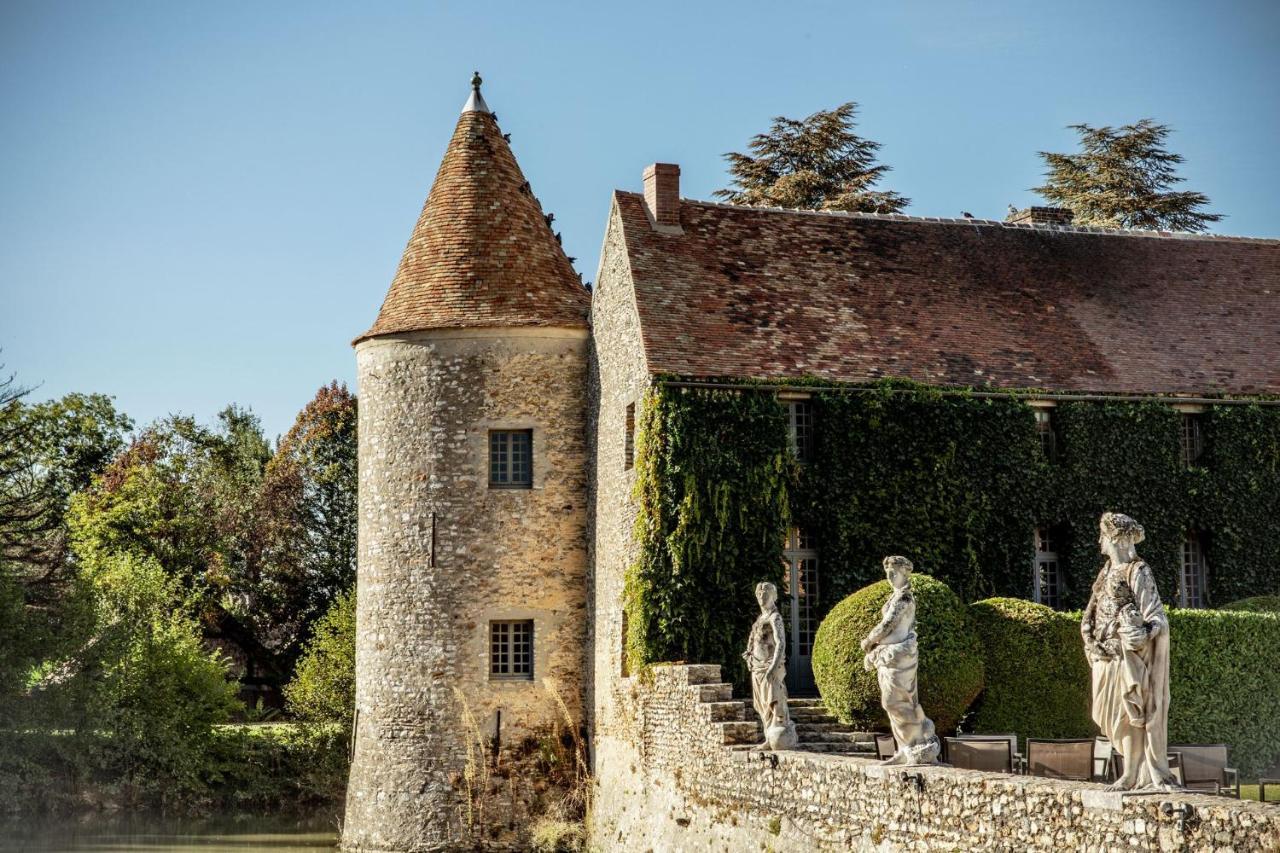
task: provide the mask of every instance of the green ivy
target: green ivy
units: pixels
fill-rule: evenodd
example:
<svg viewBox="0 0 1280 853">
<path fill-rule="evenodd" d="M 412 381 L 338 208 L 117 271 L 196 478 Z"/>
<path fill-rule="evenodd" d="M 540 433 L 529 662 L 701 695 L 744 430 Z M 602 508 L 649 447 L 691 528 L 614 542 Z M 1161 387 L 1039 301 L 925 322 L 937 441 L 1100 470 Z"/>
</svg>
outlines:
<svg viewBox="0 0 1280 853">
<path fill-rule="evenodd" d="M 646 398 L 637 436 L 636 492 L 639 508 L 635 530 L 640 555 L 627 574 L 625 596 L 628 629 L 628 659 L 633 672 L 655 661 L 715 661 L 726 665 L 726 676 L 743 684 L 746 672 L 740 656 L 757 609 L 753 587 L 762 580 L 782 584 L 782 549 L 790 522 L 789 499 L 794 463 L 788 452 L 785 413 L 770 394 L 657 387 Z"/>
<path fill-rule="evenodd" d="M 782 538 L 792 518 L 816 535 L 820 557 L 819 617 L 849 593 L 879 579 L 882 557 L 899 552 L 968 601 L 994 596 L 1031 597 L 1032 528 L 1042 524 L 1060 530 L 1061 606 L 1083 606 L 1099 565 L 1096 522 L 1104 510 L 1126 511 L 1144 524 L 1148 538 L 1139 551 L 1153 567 L 1166 602 L 1176 601 L 1181 544 L 1188 528 L 1207 531 L 1210 605 L 1280 590 L 1280 408 L 1238 404 L 1213 407 L 1204 421 L 1205 453 L 1198 468 L 1181 465 L 1178 412 L 1164 402 L 1060 402 L 1053 411 L 1058 451 L 1051 461 L 1041 452 L 1033 412 L 1019 393 L 983 398 L 897 381 L 866 387 L 814 388 L 815 440 L 813 460 L 796 466 L 787 451 L 785 409 L 767 383 L 755 390 L 693 389 L 658 383 L 646 399 L 637 447 L 638 555 L 625 582 L 630 665 L 677 659 L 723 663 L 729 677 L 743 678 L 739 655 L 756 608 L 751 591 L 759 580 L 781 581 Z"/>
</svg>

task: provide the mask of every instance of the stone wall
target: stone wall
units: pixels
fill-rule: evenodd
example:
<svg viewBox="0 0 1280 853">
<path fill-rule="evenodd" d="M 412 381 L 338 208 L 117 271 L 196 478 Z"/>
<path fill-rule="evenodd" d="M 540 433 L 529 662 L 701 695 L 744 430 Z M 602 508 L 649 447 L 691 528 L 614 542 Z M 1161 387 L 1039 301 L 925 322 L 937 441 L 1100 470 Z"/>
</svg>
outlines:
<svg viewBox="0 0 1280 853">
<path fill-rule="evenodd" d="M 637 512 L 632 493 L 636 471 L 625 467 L 626 409 L 634 404 L 637 425 L 650 380 L 640 340 L 639 321 L 623 239 L 623 225 L 615 204 L 609 217 L 592 304 L 592 339 L 590 356 L 589 451 L 591 459 L 589 533 L 591 624 L 591 670 L 588 681 L 589 720 L 593 738 L 614 728 L 617 715 L 613 696 L 623 668 L 623 585 L 626 568 L 636 555 L 632 532 Z"/>
<path fill-rule="evenodd" d="M 720 684 L 719 666 L 663 665 L 620 684 L 620 698 L 632 722 L 630 730 L 597 739 L 597 792 L 594 814 L 596 841 L 607 850 L 976 850 L 1185 850 L 1256 851 L 1280 849 L 1280 806 L 1202 795 L 1121 796 L 1096 785 L 935 767 L 911 769 L 920 781 L 904 778 L 904 768 L 883 767 L 868 758 L 795 752 L 776 753 L 776 763 L 740 745 L 756 738 L 756 724 L 732 721 L 729 685 Z M 1162 812 L 1166 803 L 1190 808 L 1184 820 Z"/>
<path fill-rule="evenodd" d="M 586 631 L 586 329 L 511 328 L 436 331 L 377 338 L 359 343 L 359 553 L 357 622 L 356 749 L 349 782 L 343 847 L 364 850 L 455 849 L 469 833 L 467 808 L 459 793 L 467 786 L 467 749 L 497 734 L 506 747 L 560 724 L 564 715 L 542 681 L 553 679 L 575 721 L 580 719 Z M 489 679 L 488 622 L 497 619 L 534 620 L 534 679 L 520 682 Z M 534 465 L 532 489 L 488 488 L 488 429 L 532 428 Z"/>
</svg>

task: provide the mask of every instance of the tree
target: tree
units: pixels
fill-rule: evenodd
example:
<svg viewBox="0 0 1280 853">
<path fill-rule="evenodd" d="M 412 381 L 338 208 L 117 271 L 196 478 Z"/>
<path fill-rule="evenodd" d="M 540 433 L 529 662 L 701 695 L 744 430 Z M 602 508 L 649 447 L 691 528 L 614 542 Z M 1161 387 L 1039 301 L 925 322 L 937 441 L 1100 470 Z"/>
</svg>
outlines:
<svg viewBox="0 0 1280 853">
<path fill-rule="evenodd" d="M 749 144 L 750 154 L 731 152 L 725 155 L 734 187 L 716 191 L 715 196 L 734 204 L 816 210 L 879 213 L 898 213 L 911 201 L 892 191 L 877 191 L 872 188 L 891 168 L 874 160 L 880 144 L 859 136 L 854 132 L 857 103 L 849 102 L 827 111 L 819 111 L 802 120 L 775 117 L 770 132 L 754 136 Z"/>
<path fill-rule="evenodd" d="M 354 710 L 355 668 L 356 597 L 354 588 L 336 599 L 330 609 L 316 624 L 314 632 L 296 668 L 294 677 L 285 690 L 289 709 L 299 718 L 310 721 L 351 723 Z"/>
<path fill-rule="evenodd" d="M 319 389 L 281 441 L 265 473 L 261 494 L 263 549 L 262 605 L 278 615 L 277 623 L 280 639 L 293 652 L 299 651 L 312 626 L 354 582 L 356 565 L 357 481 L 357 400 L 346 388 L 335 382 Z"/>
<path fill-rule="evenodd" d="M 1185 158 L 1167 150 L 1164 143 L 1171 131 L 1169 127 L 1144 118 L 1137 123 L 1116 128 L 1077 124 L 1069 127 L 1080 135 L 1081 152 L 1073 154 L 1039 152 L 1047 167 L 1045 184 L 1033 190 L 1050 202 L 1073 210 L 1075 224 L 1113 228 L 1129 228 L 1199 232 L 1223 218 L 1221 214 L 1208 213 L 1198 210 L 1210 201 L 1203 193 L 1169 189 L 1184 180 L 1176 174 L 1176 168 Z"/>
</svg>

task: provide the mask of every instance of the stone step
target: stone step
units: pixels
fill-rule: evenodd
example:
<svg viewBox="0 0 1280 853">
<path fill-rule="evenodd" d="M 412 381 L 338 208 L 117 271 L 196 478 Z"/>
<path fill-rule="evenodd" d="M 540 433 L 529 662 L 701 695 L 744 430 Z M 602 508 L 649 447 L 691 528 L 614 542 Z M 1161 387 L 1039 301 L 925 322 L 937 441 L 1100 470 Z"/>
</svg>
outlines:
<svg viewBox="0 0 1280 853">
<path fill-rule="evenodd" d="M 798 736 L 801 742 L 820 742 L 837 743 L 860 744 L 865 745 L 869 748 L 873 746 L 873 741 L 868 739 L 863 732 L 849 731 L 805 732 L 797 731 Z"/>
<path fill-rule="evenodd" d="M 825 710 L 822 699 L 816 698 L 788 698 L 788 706 L 793 709 L 804 708 L 819 708 Z"/>
<path fill-rule="evenodd" d="M 728 745 L 739 744 L 750 744 L 759 743 L 763 738 L 759 724 L 755 721 L 732 721 L 718 723 L 722 733 L 722 744 Z"/>
<path fill-rule="evenodd" d="M 834 716 L 827 712 L 814 709 L 804 708 L 790 708 L 789 712 L 792 718 L 798 721 L 825 722 L 838 722 Z"/>
<path fill-rule="evenodd" d="M 857 730 L 852 727 L 836 722 L 804 722 L 796 720 L 796 727 L 798 732 L 853 732 Z"/>
<path fill-rule="evenodd" d="M 830 754 L 873 756 L 875 751 L 860 744 L 815 742 L 811 743 L 802 742 L 799 747 L 801 751 Z"/>
<path fill-rule="evenodd" d="M 686 664 L 685 668 L 687 672 L 688 684 L 693 685 L 700 685 L 717 684 L 721 682 L 721 666 L 714 664 Z"/>
<path fill-rule="evenodd" d="M 720 682 L 722 683 L 714 683 L 693 685 L 691 689 L 696 690 L 700 702 L 713 702 L 728 701 L 733 698 L 733 684 Z"/>
<path fill-rule="evenodd" d="M 741 701 L 717 701 L 715 702 L 704 702 L 703 705 L 711 710 L 711 720 L 719 722 L 747 720 L 745 704 Z"/>
</svg>

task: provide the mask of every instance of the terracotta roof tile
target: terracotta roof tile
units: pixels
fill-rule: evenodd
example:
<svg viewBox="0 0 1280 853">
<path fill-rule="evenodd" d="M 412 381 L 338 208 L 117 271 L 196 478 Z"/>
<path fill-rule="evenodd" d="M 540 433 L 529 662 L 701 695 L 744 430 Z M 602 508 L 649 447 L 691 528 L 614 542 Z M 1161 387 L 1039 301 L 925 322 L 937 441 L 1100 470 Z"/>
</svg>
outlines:
<svg viewBox="0 0 1280 853">
<path fill-rule="evenodd" d="M 491 112 L 468 109 L 460 117 L 428 197 L 374 325 L 357 341 L 380 335 L 440 328 L 534 326 L 586 327 L 589 297 L 548 224 Z"/>
<path fill-rule="evenodd" d="M 649 224 L 640 194 L 616 193 L 650 371 L 708 379 L 809 377 L 856 382 L 894 376 L 943 385 L 1043 388 L 1057 391 L 1160 393 L 1280 393 L 1280 241 L 1056 227 L 1025 227 L 984 220 L 949 220 L 768 210 L 683 200 L 680 213 L 683 235 L 657 233 Z"/>
</svg>

